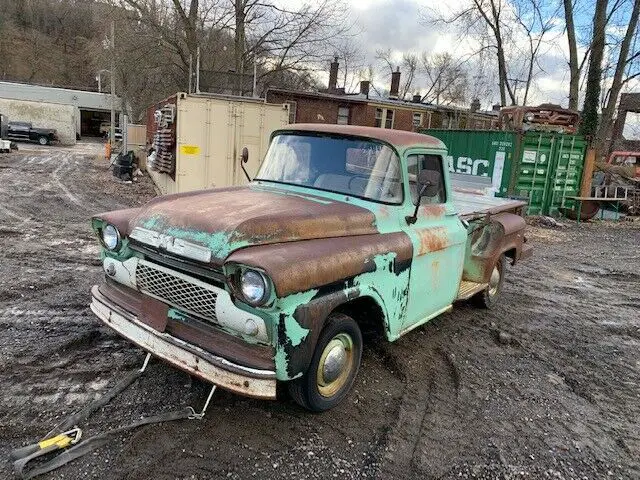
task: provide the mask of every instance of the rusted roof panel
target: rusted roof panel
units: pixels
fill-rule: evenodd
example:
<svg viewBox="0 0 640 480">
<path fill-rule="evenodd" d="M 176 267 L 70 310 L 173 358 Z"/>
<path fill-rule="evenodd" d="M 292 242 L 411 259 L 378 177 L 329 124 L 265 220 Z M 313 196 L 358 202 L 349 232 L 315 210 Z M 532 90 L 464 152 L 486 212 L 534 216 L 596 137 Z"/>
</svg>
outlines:
<svg viewBox="0 0 640 480">
<path fill-rule="evenodd" d="M 443 142 L 436 138 L 428 135 L 400 130 L 388 129 L 373 127 L 349 125 L 319 124 L 292 124 L 285 128 L 277 131 L 306 131 L 357 136 L 382 141 L 400 147 L 419 145 L 429 148 L 435 148 L 444 149 L 446 148 Z"/>
</svg>

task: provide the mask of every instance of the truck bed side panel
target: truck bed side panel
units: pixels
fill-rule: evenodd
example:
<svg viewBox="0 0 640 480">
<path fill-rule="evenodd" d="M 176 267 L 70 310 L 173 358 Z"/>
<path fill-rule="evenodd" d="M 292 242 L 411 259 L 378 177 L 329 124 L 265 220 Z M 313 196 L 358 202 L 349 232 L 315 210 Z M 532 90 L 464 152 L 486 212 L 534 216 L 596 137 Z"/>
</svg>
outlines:
<svg viewBox="0 0 640 480">
<path fill-rule="evenodd" d="M 463 270 L 463 280 L 481 283 L 487 283 L 495 264 L 502 253 L 506 254 L 514 263 L 521 258 L 525 240 L 524 236 L 525 222 L 521 216 L 509 213 L 499 213 L 490 217 L 488 223 L 481 219 L 477 219 L 470 224 Z"/>
</svg>

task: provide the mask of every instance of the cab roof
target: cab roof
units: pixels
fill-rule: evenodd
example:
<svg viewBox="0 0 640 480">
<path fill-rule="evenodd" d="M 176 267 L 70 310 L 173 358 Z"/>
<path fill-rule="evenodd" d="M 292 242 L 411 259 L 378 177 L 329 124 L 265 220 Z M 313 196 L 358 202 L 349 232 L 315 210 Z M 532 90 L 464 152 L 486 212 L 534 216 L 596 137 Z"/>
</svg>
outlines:
<svg viewBox="0 0 640 480">
<path fill-rule="evenodd" d="M 399 130 L 363 126 L 347 125 L 300 123 L 302 124 L 292 124 L 276 131 L 294 131 L 324 133 L 348 135 L 355 136 L 382 141 L 397 147 L 422 146 L 427 148 L 446 149 L 445 144 L 438 139 L 429 135 Z"/>
</svg>

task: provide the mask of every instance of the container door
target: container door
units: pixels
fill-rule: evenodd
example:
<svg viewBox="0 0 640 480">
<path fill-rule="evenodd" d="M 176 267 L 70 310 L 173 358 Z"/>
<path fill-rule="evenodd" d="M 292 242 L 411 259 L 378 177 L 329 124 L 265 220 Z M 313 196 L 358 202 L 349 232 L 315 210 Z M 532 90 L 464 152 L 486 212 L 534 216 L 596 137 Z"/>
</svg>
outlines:
<svg viewBox="0 0 640 480">
<path fill-rule="evenodd" d="M 234 159 L 233 152 L 234 144 L 235 118 L 236 114 L 234 104 L 225 99 L 207 99 L 208 109 L 208 124 L 209 132 L 205 162 L 207 166 L 206 175 L 207 188 L 220 188 L 233 186 L 233 174 L 232 170 Z"/>
<path fill-rule="evenodd" d="M 528 215 L 557 215 L 562 207 L 573 208 L 574 202 L 565 197 L 578 195 L 580 187 L 586 147 L 586 141 L 581 136 L 539 132 L 527 132 L 522 138 L 522 152 L 518 166 L 515 188 L 515 195 L 522 197 L 527 197 L 529 205 L 527 211 Z"/>
<path fill-rule="evenodd" d="M 578 196 L 580 190 L 584 160 L 586 152 L 586 142 L 583 137 L 574 135 L 561 135 L 557 134 L 555 141 L 555 145 L 553 163 L 553 178 L 548 186 L 547 203 L 544 210 L 545 214 L 555 216 L 561 213 L 560 209 L 567 208 L 573 209 L 576 202 L 565 197 Z"/>
<path fill-rule="evenodd" d="M 518 163 L 515 190 L 515 194 L 520 197 L 528 198 L 528 204 L 527 215 L 542 214 L 547 203 L 548 186 L 551 175 L 551 170 L 550 166 L 552 158 L 555 138 L 551 134 L 536 132 L 527 132 L 522 139 L 522 152 Z"/>
<path fill-rule="evenodd" d="M 250 177 L 254 179 L 262 159 L 262 149 L 264 125 L 265 105 L 261 103 L 247 102 L 237 102 L 236 107 L 235 128 L 236 136 L 234 162 L 234 185 L 246 185 L 248 181 L 240 165 L 240 156 L 243 148 L 247 147 L 249 154 L 249 161 L 244 166 Z"/>
<path fill-rule="evenodd" d="M 207 141 L 209 128 L 207 107 L 206 102 L 202 99 L 187 97 L 187 99 L 178 99 L 176 154 L 176 184 L 177 192 L 184 192 L 202 189 L 206 187 L 205 167 Z"/>
</svg>

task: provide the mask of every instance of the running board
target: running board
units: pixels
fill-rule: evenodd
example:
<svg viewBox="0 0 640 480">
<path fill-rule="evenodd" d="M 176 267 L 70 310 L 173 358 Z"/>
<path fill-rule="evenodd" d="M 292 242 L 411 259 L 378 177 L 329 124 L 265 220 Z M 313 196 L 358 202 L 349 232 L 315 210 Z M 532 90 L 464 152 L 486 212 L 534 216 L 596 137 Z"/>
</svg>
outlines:
<svg viewBox="0 0 640 480">
<path fill-rule="evenodd" d="M 485 289 L 489 285 L 486 283 L 479 283 L 471 281 L 465 281 L 461 281 L 456 301 L 462 300 L 466 300 L 470 298 L 477 293 Z"/>
</svg>

